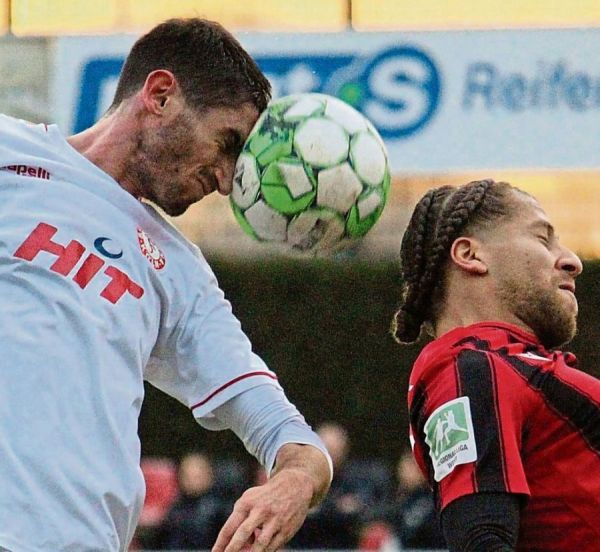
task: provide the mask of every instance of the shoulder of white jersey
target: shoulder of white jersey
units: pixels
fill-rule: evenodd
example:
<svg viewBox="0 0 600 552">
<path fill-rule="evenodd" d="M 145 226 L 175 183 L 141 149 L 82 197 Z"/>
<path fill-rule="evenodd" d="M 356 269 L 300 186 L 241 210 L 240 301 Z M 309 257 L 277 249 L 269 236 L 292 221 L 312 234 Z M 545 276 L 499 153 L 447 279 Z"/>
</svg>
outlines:
<svg viewBox="0 0 600 552">
<path fill-rule="evenodd" d="M 44 123 L 34 123 L 23 119 L 17 118 L 4 114 L 0 113 L 0 120 L 2 121 L 2 125 L 0 127 L 4 129 L 8 128 L 15 131 L 23 130 L 24 131 L 34 131 L 48 133 L 48 125 Z"/>
<path fill-rule="evenodd" d="M 159 207 L 152 202 L 147 200 L 142 201 L 145 206 L 148 213 L 167 234 L 179 244 L 188 250 L 194 257 L 198 258 L 204 262 L 206 261 L 201 251 L 198 247 L 182 234 L 180 230 L 172 223 Z"/>
<path fill-rule="evenodd" d="M 4 166 L 23 163 L 17 159 L 48 149 L 48 142 L 50 135 L 48 126 L 44 124 L 36 124 L 2 114 L 0 114 L 0 167 Z"/>
</svg>

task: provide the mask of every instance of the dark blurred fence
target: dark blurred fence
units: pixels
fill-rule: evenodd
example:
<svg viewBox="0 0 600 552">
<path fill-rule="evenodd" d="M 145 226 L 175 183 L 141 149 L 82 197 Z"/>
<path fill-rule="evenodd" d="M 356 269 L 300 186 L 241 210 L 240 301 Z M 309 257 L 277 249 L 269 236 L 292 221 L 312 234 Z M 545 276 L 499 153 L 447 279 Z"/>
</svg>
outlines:
<svg viewBox="0 0 600 552">
<path fill-rule="evenodd" d="M 367 263 L 315 260 L 252 259 L 243 263 L 211 258 L 211 263 L 223 288 L 255 349 L 277 373 L 290 398 L 301 410 L 312 425 L 332 418 L 346 425 L 351 435 L 353 456 L 379 457 L 392 463 L 408 445 L 406 395 L 409 370 L 420 347 L 400 347 L 390 338 L 389 327 L 398 298 L 399 280 L 397 266 L 394 262 Z M 201 430 L 185 407 L 148 386 L 140 423 L 143 453 L 147 455 L 176 456 L 192 448 L 207 448 L 216 456 L 247 457 L 242 447 L 229 432 L 213 433 Z M 578 355 L 581 369 L 600 377 L 600 262 L 586 262 L 584 272 L 578 281 L 577 290 L 580 305 L 579 334 L 568 348 Z"/>
</svg>

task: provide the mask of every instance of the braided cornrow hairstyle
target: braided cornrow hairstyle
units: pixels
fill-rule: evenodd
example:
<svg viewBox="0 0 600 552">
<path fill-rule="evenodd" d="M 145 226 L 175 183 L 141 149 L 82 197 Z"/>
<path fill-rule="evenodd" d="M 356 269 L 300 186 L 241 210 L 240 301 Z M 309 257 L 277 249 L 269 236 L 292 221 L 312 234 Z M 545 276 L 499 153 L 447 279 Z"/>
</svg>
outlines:
<svg viewBox="0 0 600 552">
<path fill-rule="evenodd" d="M 512 188 L 509 184 L 488 179 L 472 182 L 460 187 L 445 186 L 428 191 L 416 206 L 402 240 L 401 252 L 402 300 L 392 324 L 392 332 L 396 340 L 402 343 L 412 343 L 418 339 L 424 324 L 433 322 L 440 308 L 444 290 L 443 282 L 446 264 L 452 243 L 469 228 L 481 224 L 485 224 L 507 214 L 507 192 Z"/>
</svg>

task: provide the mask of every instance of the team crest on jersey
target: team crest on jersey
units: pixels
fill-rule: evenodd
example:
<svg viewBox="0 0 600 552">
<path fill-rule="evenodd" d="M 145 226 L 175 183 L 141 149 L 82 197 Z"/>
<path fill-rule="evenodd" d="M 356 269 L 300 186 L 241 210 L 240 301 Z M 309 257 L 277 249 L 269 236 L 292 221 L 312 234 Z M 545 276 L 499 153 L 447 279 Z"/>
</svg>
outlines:
<svg viewBox="0 0 600 552">
<path fill-rule="evenodd" d="M 141 251 L 156 270 L 160 270 L 165 267 L 166 261 L 165 256 L 154 242 L 148 235 L 148 234 L 138 227 L 137 232 L 138 241 Z"/>
<path fill-rule="evenodd" d="M 425 441 L 429 447 L 429 452 L 434 470 L 434 478 L 438 482 L 452 472 L 456 466 L 473 462 L 477 460 L 477 452 L 469 401 L 469 397 L 460 397 L 444 404 L 435 410 L 427 420 L 424 427 Z"/>
</svg>

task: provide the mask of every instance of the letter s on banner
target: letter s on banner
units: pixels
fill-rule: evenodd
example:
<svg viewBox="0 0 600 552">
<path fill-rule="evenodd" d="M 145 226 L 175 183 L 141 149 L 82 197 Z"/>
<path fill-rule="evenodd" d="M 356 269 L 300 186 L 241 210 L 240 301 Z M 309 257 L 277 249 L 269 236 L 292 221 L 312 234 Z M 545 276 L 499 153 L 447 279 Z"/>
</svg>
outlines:
<svg viewBox="0 0 600 552">
<path fill-rule="evenodd" d="M 404 46 L 387 50 L 373 59 L 367 69 L 369 97 L 364 104 L 363 110 L 385 137 L 398 138 L 410 135 L 422 128 L 432 117 L 439 103 L 441 87 L 439 71 L 430 56 L 421 50 L 411 46 Z"/>
</svg>

